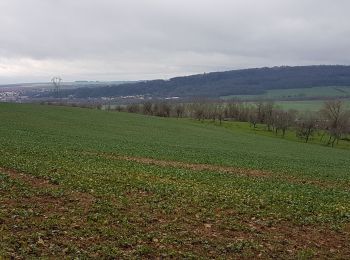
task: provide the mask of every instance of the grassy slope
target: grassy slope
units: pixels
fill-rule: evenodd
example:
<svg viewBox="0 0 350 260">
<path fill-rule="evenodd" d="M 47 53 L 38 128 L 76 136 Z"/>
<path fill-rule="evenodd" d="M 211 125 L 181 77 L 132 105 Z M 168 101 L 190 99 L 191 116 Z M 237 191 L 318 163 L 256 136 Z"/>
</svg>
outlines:
<svg viewBox="0 0 350 260">
<path fill-rule="evenodd" d="M 277 134 L 273 131 L 268 131 L 266 124 L 257 124 L 255 129 L 250 124 L 246 122 L 228 121 L 223 121 L 221 125 L 218 121 L 213 122 L 212 120 L 207 120 L 209 121 L 204 122 L 211 125 L 215 125 L 219 127 L 224 127 L 231 130 L 235 132 L 240 131 L 244 133 L 249 133 L 262 136 L 266 136 L 276 138 L 280 138 L 284 140 L 302 143 L 305 143 L 305 140 L 297 137 L 295 128 L 289 128 L 286 132 L 284 138 L 280 130 Z M 312 144 L 316 145 L 327 146 L 327 142 L 330 135 L 323 135 L 323 132 L 316 132 L 309 138 L 308 144 Z M 340 140 L 336 145 L 336 148 L 345 149 L 350 149 L 350 141 Z"/>
<path fill-rule="evenodd" d="M 236 255 L 250 257 L 261 253 L 264 257 L 312 254 L 328 255 L 331 249 L 327 245 L 321 248 L 298 240 L 299 233 L 293 235 L 294 230 L 299 230 L 302 223 L 310 225 L 309 233 L 322 237 L 335 231 L 329 230 L 330 226 L 339 227 L 338 234 L 346 242 L 349 236 L 344 233 L 342 225 L 349 222 L 350 215 L 349 172 L 350 166 L 349 151 L 299 143 L 257 135 L 239 130 L 221 128 L 185 120 L 155 118 L 123 113 L 114 113 L 74 108 L 0 104 L 0 166 L 44 177 L 59 185 L 54 192 L 38 187 L 34 192 L 22 183 L 14 183 L 3 175 L 0 190 L 2 203 L 10 203 L 12 197 L 22 198 L 26 194 L 34 198 L 53 193 L 56 200 L 63 202 L 71 191 L 87 193 L 94 197 L 94 203 L 86 212 L 77 205 L 77 210 L 64 218 L 86 219 L 73 230 L 69 226 L 75 221 L 62 221 L 59 217 L 32 224 L 37 230 L 20 235 L 5 226 L 6 239 L 0 240 L 0 254 L 8 247 L 13 249 L 13 241 L 22 243 L 22 255 L 40 255 L 51 252 L 48 248 L 52 238 L 47 234 L 53 225 L 67 232 L 66 237 L 72 238 L 81 237 L 84 242 L 93 237 L 98 243 L 92 246 L 87 242 L 82 245 L 74 241 L 72 248 L 63 243 L 56 242 L 58 256 L 63 252 L 73 255 L 91 256 L 95 254 L 102 256 L 153 256 L 157 255 L 196 256 Z M 107 157 L 107 155 L 116 154 L 197 163 L 213 164 L 271 171 L 270 177 L 252 177 L 218 172 L 152 165 Z M 27 205 L 20 205 L 13 210 L 20 210 L 21 228 L 32 218 Z M 0 208 L 0 223 L 9 223 L 11 213 Z M 343 256 L 348 253 L 345 249 L 336 249 L 332 254 Z M 285 238 L 284 242 L 274 238 L 274 231 Z M 42 208 L 45 203 L 38 205 L 39 211 L 46 212 L 47 208 Z M 282 223 L 288 229 L 280 231 Z M 263 230 L 257 233 L 256 228 Z M 39 248 L 33 249 L 32 244 Z"/>
</svg>

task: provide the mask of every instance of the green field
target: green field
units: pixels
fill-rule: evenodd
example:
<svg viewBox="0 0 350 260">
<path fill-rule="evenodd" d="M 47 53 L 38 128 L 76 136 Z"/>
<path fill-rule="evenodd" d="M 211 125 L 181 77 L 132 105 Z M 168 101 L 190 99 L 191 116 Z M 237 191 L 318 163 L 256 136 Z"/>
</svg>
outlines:
<svg viewBox="0 0 350 260">
<path fill-rule="evenodd" d="M 300 111 L 311 111 L 315 112 L 320 110 L 323 106 L 325 101 L 321 100 L 311 100 L 309 101 L 277 101 L 276 100 L 275 105 L 283 109 L 287 110 L 292 109 Z M 344 104 L 346 109 L 350 109 L 350 99 L 343 99 Z"/>
<path fill-rule="evenodd" d="M 260 135 L 239 126 L 222 127 L 185 119 L 170 119 L 88 109 L 32 105 L 0 104 L 0 257 L 14 257 L 147 258 L 258 258 L 306 259 L 311 258 L 350 258 L 350 151 Z"/>
<path fill-rule="evenodd" d="M 292 109 L 300 111 L 319 111 L 322 107 L 324 103 L 327 98 L 342 98 L 346 108 L 350 109 L 350 99 L 348 98 L 350 95 L 350 87 L 343 87 L 330 86 L 326 87 L 299 88 L 295 89 L 285 89 L 269 90 L 265 93 L 260 95 L 238 95 L 221 97 L 224 99 L 229 99 L 234 98 L 245 101 L 254 100 L 273 100 L 279 108 L 287 110 Z M 285 99 L 294 99 L 289 101 Z M 311 100 L 304 100 L 306 99 L 313 99 Z"/>
<path fill-rule="evenodd" d="M 242 100 L 263 99 L 271 99 L 276 100 L 292 98 L 294 99 L 303 98 L 324 98 L 328 97 L 333 98 L 338 97 L 342 98 L 350 96 L 350 86 L 328 86 L 324 87 L 319 87 L 303 88 L 287 89 L 283 89 L 267 90 L 266 93 L 259 95 L 234 95 L 221 97 L 225 99 L 232 98 L 237 98 Z"/>
</svg>

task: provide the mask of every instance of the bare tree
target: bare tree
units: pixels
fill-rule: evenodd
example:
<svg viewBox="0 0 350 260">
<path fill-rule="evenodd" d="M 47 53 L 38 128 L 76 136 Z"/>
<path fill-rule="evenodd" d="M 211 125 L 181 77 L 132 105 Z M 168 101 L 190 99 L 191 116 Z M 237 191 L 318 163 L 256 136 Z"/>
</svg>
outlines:
<svg viewBox="0 0 350 260">
<path fill-rule="evenodd" d="M 153 111 L 154 115 L 162 117 L 170 117 L 171 109 L 171 105 L 165 102 L 161 102 L 163 103 L 155 103 L 153 107 Z"/>
<path fill-rule="evenodd" d="M 264 110 L 264 103 L 262 101 L 258 101 L 257 103 L 256 101 L 256 114 L 258 115 L 256 115 L 258 123 L 263 123 L 265 119 Z"/>
<path fill-rule="evenodd" d="M 224 104 L 219 104 L 216 109 L 217 117 L 219 121 L 220 125 L 221 125 L 224 118 L 225 113 L 225 109 L 226 109 Z"/>
<path fill-rule="evenodd" d="M 140 108 L 138 104 L 131 104 L 127 105 L 127 108 L 126 108 L 129 113 L 138 113 L 140 110 Z"/>
<path fill-rule="evenodd" d="M 296 135 L 301 139 L 305 140 L 306 144 L 309 140 L 311 136 L 312 137 L 317 128 L 318 121 L 316 116 L 313 114 L 312 114 L 309 113 L 304 115 L 300 118 L 299 119 L 297 123 L 297 128 Z"/>
<path fill-rule="evenodd" d="M 271 127 L 273 126 L 273 117 L 274 105 L 273 101 L 268 101 L 263 107 L 264 122 L 267 126 L 268 131 L 271 131 Z"/>
<path fill-rule="evenodd" d="M 289 112 L 282 110 L 274 110 L 272 116 L 273 120 L 272 121 L 276 136 L 277 135 L 279 130 L 283 131 L 282 132 L 282 136 L 284 137 L 287 130 L 294 122 L 295 120 L 295 112 L 293 111 L 287 111 Z"/>
<path fill-rule="evenodd" d="M 151 115 L 153 114 L 152 107 L 152 103 L 149 101 L 148 101 L 144 103 L 142 107 L 142 110 L 143 114 L 147 115 Z"/>
<path fill-rule="evenodd" d="M 183 117 L 185 110 L 185 108 L 183 104 L 177 104 L 175 107 L 175 111 L 177 118 L 179 118 Z"/>
<path fill-rule="evenodd" d="M 171 107 L 168 103 L 164 102 L 161 104 L 161 109 L 163 113 L 163 116 L 168 117 L 170 117 L 171 111 Z"/>
<path fill-rule="evenodd" d="M 322 114 L 326 121 L 326 130 L 329 134 L 329 138 L 327 144 L 328 145 L 334 146 L 335 142 L 337 142 L 341 139 L 342 135 L 346 133 L 348 127 L 349 121 L 349 112 L 345 110 L 344 103 L 340 100 L 332 100 L 326 102 L 321 110 L 321 114 Z"/>
<path fill-rule="evenodd" d="M 252 127 L 253 125 L 254 129 L 255 129 L 258 122 L 260 122 L 261 114 L 261 106 L 260 108 L 257 104 L 257 107 L 251 107 L 249 111 L 248 122 L 250 123 L 250 127 Z"/>
<path fill-rule="evenodd" d="M 121 105 L 117 105 L 115 109 L 116 109 L 116 111 L 120 112 L 124 111 L 123 107 Z"/>
<path fill-rule="evenodd" d="M 198 102 L 192 105 L 192 113 L 194 118 L 200 121 L 201 120 L 203 120 L 205 116 L 205 110 L 204 105 Z"/>
<path fill-rule="evenodd" d="M 230 100 L 227 105 L 226 108 L 225 113 L 225 117 L 233 120 L 237 120 L 238 118 L 239 111 L 238 104 L 239 103 L 234 100 Z"/>
</svg>

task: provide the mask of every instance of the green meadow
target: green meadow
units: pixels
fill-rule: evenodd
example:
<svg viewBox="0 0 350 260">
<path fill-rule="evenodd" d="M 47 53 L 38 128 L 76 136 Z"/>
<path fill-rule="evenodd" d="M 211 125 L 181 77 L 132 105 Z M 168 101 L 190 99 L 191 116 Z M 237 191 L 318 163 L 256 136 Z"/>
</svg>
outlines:
<svg viewBox="0 0 350 260">
<path fill-rule="evenodd" d="M 305 88 L 285 89 L 281 89 L 267 90 L 264 94 L 256 95 L 239 95 L 227 96 L 223 97 L 224 99 L 231 98 L 237 98 L 242 100 L 261 99 L 271 99 L 275 100 L 293 98 L 293 99 L 304 98 L 334 98 L 336 97 L 341 98 L 350 97 L 350 86 L 326 86 L 324 87 L 315 87 Z"/>
<path fill-rule="evenodd" d="M 304 101 L 277 101 L 275 102 L 276 106 L 281 108 L 285 110 L 294 109 L 292 110 L 302 111 L 318 112 L 323 106 L 325 101 L 321 100 L 306 100 Z M 350 99 L 342 99 L 344 103 L 346 109 L 350 109 Z"/>
</svg>

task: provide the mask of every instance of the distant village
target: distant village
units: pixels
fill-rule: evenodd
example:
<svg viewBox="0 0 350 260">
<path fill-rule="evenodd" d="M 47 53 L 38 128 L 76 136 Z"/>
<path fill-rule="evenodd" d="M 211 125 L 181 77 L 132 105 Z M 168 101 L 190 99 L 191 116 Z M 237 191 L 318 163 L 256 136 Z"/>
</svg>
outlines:
<svg viewBox="0 0 350 260">
<path fill-rule="evenodd" d="M 29 97 L 24 94 L 23 90 L 14 90 L 4 89 L 0 89 L 0 102 L 13 102 L 20 103 L 29 99 Z"/>
</svg>

